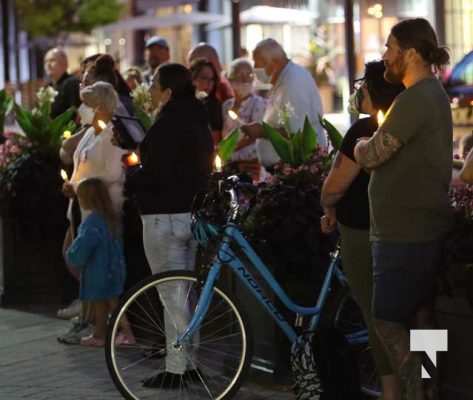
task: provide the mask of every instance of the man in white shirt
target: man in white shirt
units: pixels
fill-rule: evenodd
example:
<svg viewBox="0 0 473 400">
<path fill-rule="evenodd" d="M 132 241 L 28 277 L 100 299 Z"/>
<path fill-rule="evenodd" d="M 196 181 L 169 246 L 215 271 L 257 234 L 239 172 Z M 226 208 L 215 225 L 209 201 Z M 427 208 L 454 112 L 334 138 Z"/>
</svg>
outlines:
<svg viewBox="0 0 473 400">
<path fill-rule="evenodd" d="M 275 128 L 283 128 L 280 116 L 282 111 L 290 109 L 288 124 L 291 132 L 296 132 L 303 127 L 306 115 L 316 131 L 318 144 L 323 147 L 327 147 L 327 139 L 324 131 L 319 121 L 319 116 L 323 116 L 322 104 L 319 91 L 313 78 L 307 70 L 289 60 L 284 50 L 278 42 L 273 39 L 266 39 L 258 43 L 253 52 L 256 78 L 263 83 L 272 83 L 272 88 L 268 95 L 269 100 L 263 121 Z M 278 162 L 279 158 L 272 145 L 264 136 L 262 125 L 258 123 L 242 126 L 242 131 L 249 136 L 257 138 L 257 150 L 261 163 L 268 168 Z"/>
</svg>

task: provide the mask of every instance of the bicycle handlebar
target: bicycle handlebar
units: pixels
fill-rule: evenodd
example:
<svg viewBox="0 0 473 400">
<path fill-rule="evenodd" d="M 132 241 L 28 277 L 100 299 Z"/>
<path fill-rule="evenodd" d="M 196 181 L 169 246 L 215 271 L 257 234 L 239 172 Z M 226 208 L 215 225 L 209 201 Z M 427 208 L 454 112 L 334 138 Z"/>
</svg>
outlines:
<svg viewBox="0 0 473 400">
<path fill-rule="evenodd" d="M 252 193 L 256 193 L 257 189 L 254 185 L 244 182 L 240 182 L 240 178 L 236 175 L 233 175 L 225 179 L 222 186 L 223 190 L 229 193 L 230 197 L 230 214 L 227 221 L 228 222 L 234 221 L 237 218 L 240 206 L 238 199 L 237 189 L 246 189 L 252 192 Z"/>
</svg>

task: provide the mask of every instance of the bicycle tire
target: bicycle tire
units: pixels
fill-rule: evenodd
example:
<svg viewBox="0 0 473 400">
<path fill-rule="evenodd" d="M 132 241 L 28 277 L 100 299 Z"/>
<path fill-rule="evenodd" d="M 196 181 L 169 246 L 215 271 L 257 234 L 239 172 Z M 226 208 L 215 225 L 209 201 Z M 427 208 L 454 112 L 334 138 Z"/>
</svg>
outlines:
<svg viewBox="0 0 473 400">
<path fill-rule="evenodd" d="M 361 310 L 347 287 L 338 287 L 335 291 L 329 298 L 322 312 L 322 319 L 321 323 L 327 326 L 331 326 L 341 330 L 346 335 L 366 328 L 366 326 Z M 374 361 L 371 352 L 369 343 L 364 344 L 351 344 L 360 376 L 361 392 L 368 398 L 379 398 L 381 395 L 381 388 Z M 352 318 L 349 322 L 347 317 Z"/>
<path fill-rule="evenodd" d="M 147 389 L 138 383 L 139 388 L 135 390 L 131 387 L 130 382 L 125 382 L 124 375 L 124 369 L 118 363 L 119 352 L 136 349 L 142 352 L 143 348 L 150 345 L 145 341 L 141 342 L 147 345 L 140 349 L 138 336 L 136 345 L 119 347 L 115 343 L 121 319 L 123 315 L 133 316 L 131 308 L 134 302 L 138 303 L 140 297 L 150 289 L 155 288 L 160 285 L 169 284 L 178 282 L 189 285 L 186 300 L 191 299 L 191 288 L 198 288 L 196 274 L 186 271 L 171 271 L 154 275 L 142 281 L 129 290 L 120 302 L 111 318 L 105 347 L 106 355 L 106 364 L 115 386 L 125 399 L 132 400 L 141 400 L 147 398 L 147 392 L 150 398 L 158 400 L 168 398 L 169 391 L 157 388 Z M 211 369 L 207 369 L 200 363 L 191 365 L 198 365 L 197 370 L 202 372 L 202 377 L 199 373 L 200 380 L 189 381 L 173 394 L 173 399 L 198 399 L 198 391 L 208 392 L 203 398 L 211 398 L 215 400 L 229 400 L 236 394 L 249 369 L 252 356 L 252 340 L 251 329 L 245 312 L 234 298 L 216 285 L 214 289 L 212 305 L 215 299 L 219 299 L 222 303 L 218 303 L 217 307 L 224 302 L 232 313 L 229 317 L 224 316 L 230 320 L 234 319 L 241 332 L 241 342 L 242 348 L 239 357 L 238 366 L 232 377 L 225 378 L 229 383 L 224 382 L 225 386 L 216 393 L 211 392 L 208 386 L 216 380 L 203 372 L 209 370 L 216 371 L 213 363 Z M 206 338 L 202 336 L 196 350 L 198 354 L 193 361 L 197 363 L 202 351 Z M 208 342 L 206 347 L 211 347 L 214 353 L 219 356 L 217 349 L 218 341 L 210 337 L 210 346 Z M 204 326 L 213 322 L 205 319 L 213 314 L 210 308 L 201 325 L 201 331 L 205 333 Z M 193 387 L 191 395 L 189 395 L 191 389 L 182 390 L 188 383 L 201 385 L 205 389 Z M 224 358 L 222 373 L 228 369 Z M 144 356 L 145 361 L 150 361 L 153 357 Z M 163 391 L 160 395 L 157 390 Z M 163 324 L 161 332 L 165 329 Z M 189 356 L 188 361 L 193 356 Z"/>
</svg>

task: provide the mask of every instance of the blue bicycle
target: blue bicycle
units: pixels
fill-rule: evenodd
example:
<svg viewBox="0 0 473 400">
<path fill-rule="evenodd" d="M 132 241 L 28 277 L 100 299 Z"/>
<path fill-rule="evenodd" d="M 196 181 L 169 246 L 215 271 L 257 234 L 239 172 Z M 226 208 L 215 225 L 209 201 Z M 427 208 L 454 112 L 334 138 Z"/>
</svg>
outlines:
<svg viewBox="0 0 473 400">
<path fill-rule="evenodd" d="M 341 329 L 356 352 L 363 392 L 370 396 L 379 396 L 376 374 L 369 352 L 367 333 L 359 310 L 349 293 L 344 275 L 341 270 L 338 250 L 334 252 L 315 306 L 303 307 L 296 304 L 289 298 L 244 236 L 237 223 L 240 208 L 239 195 L 242 185 L 236 176 L 225 179 L 223 188 L 230 196 L 229 210 L 226 223 L 221 226 L 210 223 L 198 212 L 194 212 L 192 229 L 195 237 L 203 247 L 214 246 L 214 256 L 204 273 L 180 270 L 153 275 L 130 290 L 125 296 L 111 319 L 106 346 L 107 365 L 116 387 L 126 399 L 204 399 L 227 400 L 235 396 L 250 366 L 252 358 L 252 332 L 245 312 L 234 295 L 230 295 L 219 282 L 223 267 L 229 267 L 271 316 L 290 341 L 294 343 L 298 336 L 294 328 L 278 309 L 273 301 L 264 291 L 247 265 L 251 265 L 287 309 L 308 320 L 306 329 L 315 330 L 323 320 Z M 125 345 L 116 345 L 116 339 L 125 314 L 136 336 L 136 343 Z M 166 370 L 175 372 L 171 376 L 179 381 L 171 387 L 163 384 L 150 387 L 143 383 L 157 374 L 166 374 Z"/>
</svg>

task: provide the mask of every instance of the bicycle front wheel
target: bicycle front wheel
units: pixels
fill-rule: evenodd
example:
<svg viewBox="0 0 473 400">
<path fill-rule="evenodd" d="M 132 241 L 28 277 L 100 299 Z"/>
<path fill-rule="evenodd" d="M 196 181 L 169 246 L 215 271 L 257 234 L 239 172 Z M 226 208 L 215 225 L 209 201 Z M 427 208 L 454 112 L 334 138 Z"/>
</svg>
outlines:
<svg viewBox="0 0 473 400">
<path fill-rule="evenodd" d="M 174 271 L 151 276 L 130 290 L 121 301 L 111 319 L 106 345 L 106 358 L 108 369 L 117 388 L 126 399 L 157 399 L 196 400 L 203 399 L 228 400 L 236 393 L 249 367 L 252 352 L 251 337 L 247 319 L 235 300 L 218 287 L 214 287 L 212 300 L 208 310 L 201 322 L 199 330 L 185 343 L 180 346 L 175 346 L 175 338 L 185 330 L 194 312 L 201 293 L 201 287 L 195 274 L 184 271 Z M 120 343 L 120 330 L 129 331 L 130 327 L 133 334 L 132 340 Z"/>
</svg>

